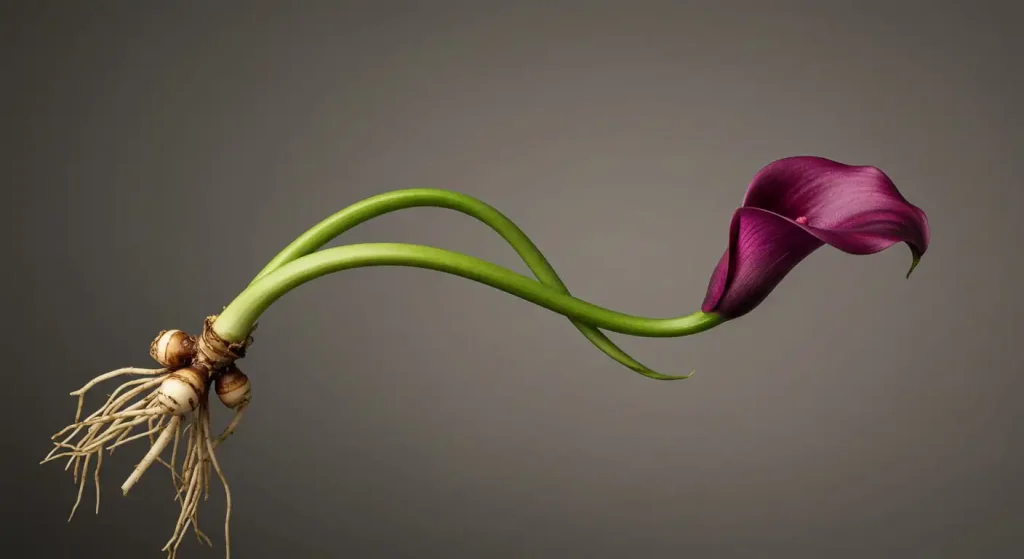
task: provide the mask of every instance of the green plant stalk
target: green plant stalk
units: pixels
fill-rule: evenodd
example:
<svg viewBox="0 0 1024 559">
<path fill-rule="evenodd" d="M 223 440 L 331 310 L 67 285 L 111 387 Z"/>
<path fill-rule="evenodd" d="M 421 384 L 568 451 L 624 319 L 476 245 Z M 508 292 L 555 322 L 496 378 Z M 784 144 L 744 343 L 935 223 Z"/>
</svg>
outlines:
<svg viewBox="0 0 1024 559">
<path fill-rule="evenodd" d="M 720 324 L 726 320 L 718 314 L 698 312 L 677 318 L 649 318 L 630 315 L 606 309 L 554 290 L 532 279 L 495 264 L 463 254 L 426 246 L 395 243 L 370 243 L 337 247 L 314 252 L 283 265 L 249 286 L 220 313 L 214 323 L 214 331 L 226 340 L 240 342 L 249 335 L 260 315 L 283 295 L 307 282 L 335 272 L 369 266 L 404 266 L 435 270 L 467 278 L 498 289 L 560 314 L 606 330 L 642 337 L 676 337 L 700 333 Z"/>
<path fill-rule="evenodd" d="M 420 188 L 400 190 L 382 194 L 366 199 L 337 212 L 311 228 L 281 251 L 252 281 L 252 284 L 288 262 L 312 253 L 352 228 L 373 218 L 399 210 L 417 207 L 434 207 L 454 210 L 479 220 L 496 232 L 513 248 L 541 283 L 566 295 L 571 294 L 539 249 L 517 225 L 493 207 L 468 195 L 441 189 Z M 576 328 L 595 346 L 617 362 L 642 375 L 661 380 L 687 379 L 690 375 L 666 375 L 648 368 L 621 349 L 602 332 L 593 326 L 570 318 Z"/>
</svg>

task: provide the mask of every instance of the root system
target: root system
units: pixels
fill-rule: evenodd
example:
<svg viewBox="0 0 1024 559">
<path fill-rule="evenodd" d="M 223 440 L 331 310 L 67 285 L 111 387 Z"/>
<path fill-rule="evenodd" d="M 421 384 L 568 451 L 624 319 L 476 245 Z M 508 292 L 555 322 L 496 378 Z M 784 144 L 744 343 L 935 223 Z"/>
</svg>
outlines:
<svg viewBox="0 0 1024 559">
<path fill-rule="evenodd" d="M 212 541 L 199 526 L 199 504 L 209 498 L 211 480 L 214 473 L 224 489 L 226 504 L 224 527 L 225 556 L 230 559 L 230 536 L 231 496 L 226 477 L 215 454 L 216 447 L 238 428 L 250 398 L 249 380 L 235 364 L 252 340 L 248 339 L 245 344 L 229 344 L 211 332 L 211 317 L 205 322 L 203 335 L 194 338 L 178 330 L 162 331 L 150 346 L 151 356 L 163 366 L 159 368 L 126 367 L 98 375 L 70 395 L 77 397 L 77 408 L 73 422 L 53 435 L 53 447 L 42 463 L 66 459 L 65 470 L 70 471 L 77 486 L 77 494 L 68 521 L 73 518 L 81 503 L 91 466 L 95 495 L 95 510 L 98 515 L 101 495 L 100 475 L 104 457 L 133 441 L 148 439 L 150 447 L 120 488 L 126 496 L 154 463 L 169 469 L 179 514 L 170 538 L 163 547 L 169 559 L 175 558 L 185 535 L 190 528 L 200 542 L 212 545 Z M 210 393 L 217 393 L 222 402 L 235 411 L 234 418 L 218 436 L 211 434 Z M 100 384 L 115 379 L 123 379 L 98 409 L 82 419 L 86 395 Z"/>
</svg>

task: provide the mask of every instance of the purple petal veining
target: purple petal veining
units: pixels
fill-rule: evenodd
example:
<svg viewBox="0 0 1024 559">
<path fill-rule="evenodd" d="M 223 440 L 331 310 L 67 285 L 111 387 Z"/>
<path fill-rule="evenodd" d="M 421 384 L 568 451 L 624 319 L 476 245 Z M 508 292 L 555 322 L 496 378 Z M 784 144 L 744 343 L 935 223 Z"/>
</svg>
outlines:
<svg viewBox="0 0 1024 559">
<path fill-rule="evenodd" d="M 820 157 L 800 156 L 776 160 L 757 173 L 748 188 L 742 206 L 734 212 L 729 233 L 729 244 L 712 275 L 702 308 L 703 312 L 717 312 L 730 318 L 742 316 L 758 306 L 793 268 L 816 249 L 827 244 L 847 253 L 862 255 L 879 252 L 899 242 L 909 244 L 915 264 L 928 248 L 930 236 L 926 214 L 905 199 L 885 173 L 872 166 L 851 166 Z"/>
</svg>

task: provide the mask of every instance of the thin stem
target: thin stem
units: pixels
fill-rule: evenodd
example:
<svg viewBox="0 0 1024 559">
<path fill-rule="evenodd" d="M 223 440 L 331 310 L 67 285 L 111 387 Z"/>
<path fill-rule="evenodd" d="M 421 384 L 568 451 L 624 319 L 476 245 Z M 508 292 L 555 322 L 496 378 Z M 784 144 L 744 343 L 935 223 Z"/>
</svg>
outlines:
<svg viewBox="0 0 1024 559">
<path fill-rule="evenodd" d="M 534 280 L 497 265 L 462 254 L 426 246 L 391 243 L 376 243 L 345 246 L 322 250 L 297 259 L 268 274 L 248 287 L 223 310 L 213 324 L 214 332 L 229 341 L 242 341 L 248 336 L 261 314 L 275 301 L 291 290 L 309 281 L 334 272 L 369 266 L 402 266 L 429 269 L 464 277 L 501 290 L 555 312 L 600 328 L 630 335 L 650 337 L 675 337 L 696 334 L 721 324 L 725 319 L 717 314 L 698 312 L 678 318 L 645 318 L 609 310 L 554 290 Z"/>
<path fill-rule="evenodd" d="M 254 283 L 287 263 L 312 253 L 347 231 L 371 219 L 399 210 L 420 207 L 433 207 L 453 210 L 474 218 L 492 228 L 514 249 L 538 280 L 543 284 L 566 295 L 571 293 L 540 250 L 516 224 L 492 206 L 465 194 L 441 189 L 406 189 L 381 194 L 356 203 L 330 216 L 311 228 L 281 251 L 254 279 Z M 690 375 L 668 375 L 654 371 L 632 357 L 591 324 L 570 318 L 574 326 L 595 346 L 614 360 L 632 370 L 645 376 L 661 380 L 687 379 Z"/>
</svg>

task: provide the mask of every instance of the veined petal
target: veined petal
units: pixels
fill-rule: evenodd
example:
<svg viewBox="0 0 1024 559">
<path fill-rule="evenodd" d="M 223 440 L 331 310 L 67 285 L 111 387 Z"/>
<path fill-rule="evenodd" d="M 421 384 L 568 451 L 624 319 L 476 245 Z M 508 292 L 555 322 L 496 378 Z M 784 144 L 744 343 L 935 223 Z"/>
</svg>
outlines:
<svg viewBox="0 0 1024 559">
<path fill-rule="evenodd" d="M 792 269 L 801 261 L 824 243 L 797 223 L 776 214 L 755 208 L 740 208 L 733 215 L 730 231 L 729 245 L 712 275 L 702 308 L 703 312 L 717 312 L 732 319 L 747 313 L 760 304 Z"/>
<path fill-rule="evenodd" d="M 902 241 L 909 244 L 913 257 L 912 270 L 929 246 L 930 234 L 927 218 L 923 211 L 906 201 L 886 175 L 875 167 L 847 165 L 823 158 L 804 156 L 779 160 L 763 168 L 755 177 L 748 189 L 743 206 L 734 213 L 731 224 L 728 247 L 712 275 L 702 308 L 703 312 L 717 312 L 731 318 L 745 314 L 760 304 L 791 270 L 814 250 L 826 243 L 846 253 L 862 255 L 876 253 Z"/>
<path fill-rule="evenodd" d="M 811 156 L 798 156 L 778 160 L 766 166 L 757 173 L 748 188 L 742 206 L 763 209 L 821 230 L 842 230 L 859 231 L 845 243 L 838 244 L 830 243 L 844 251 L 856 254 L 868 254 L 891 246 L 891 242 L 875 250 L 873 236 L 907 242 L 918 256 L 925 252 L 931 238 L 925 213 L 906 200 L 886 174 L 876 167 L 847 165 L 826 158 Z"/>
</svg>

